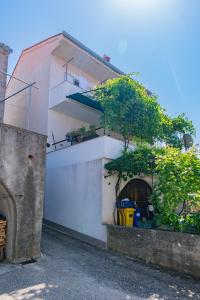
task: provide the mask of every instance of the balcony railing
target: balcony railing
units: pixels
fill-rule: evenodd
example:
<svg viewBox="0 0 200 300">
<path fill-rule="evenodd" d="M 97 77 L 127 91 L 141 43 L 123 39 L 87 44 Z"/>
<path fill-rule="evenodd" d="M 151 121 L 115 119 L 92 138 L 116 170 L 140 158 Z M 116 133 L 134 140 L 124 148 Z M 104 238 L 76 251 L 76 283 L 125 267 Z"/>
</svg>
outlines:
<svg viewBox="0 0 200 300">
<path fill-rule="evenodd" d="M 105 129 L 100 127 L 95 129 L 95 134 L 91 135 L 92 136 L 82 137 L 81 135 L 77 135 L 76 138 L 70 139 L 66 137 L 65 139 L 57 141 L 55 141 L 51 144 L 48 144 L 47 150 L 48 154 L 50 152 L 52 152 L 66 148 L 67 148 L 74 145 L 79 144 L 86 141 L 94 139 L 94 138 L 106 135 Z M 107 133 L 108 137 L 109 136 L 111 135 Z"/>
<path fill-rule="evenodd" d="M 74 145 L 80 144 L 87 141 L 94 139 L 99 137 L 106 136 L 119 140 L 120 142 L 123 141 L 123 138 L 118 134 L 114 132 L 106 130 L 105 128 L 100 127 L 95 129 L 95 134 L 91 134 L 90 136 L 85 136 L 77 135 L 75 139 L 70 139 L 66 137 L 65 138 L 61 140 L 55 141 L 51 144 L 48 144 L 47 151 L 47 153 L 56 151 L 70 147 Z"/>
<path fill-rule="evenodd" d="M 64 76 L 64 80 L 69 82 L 74 85 L 82 89 L 83 90 L 88 90 L 86 91 L 93 89 L 94 87 L 95 86 L 91 84 L 87 79 L 83 77 L 84 81 L 84 84 L 82 81 L 78 76 L 76 77 L 71 74 L 72 73 L 67 73 L 65 72 Z"/>
<path fill-rule="evenodd" d="M 81 93 L 85 91 L 85 90 L 65 80 L 52 88 L 51 87 L 50 94 L 50 101 L 49 105 L 51 109 L 52 108 L 57 105 L 66 100 L 66 96 L 76 93 Z"/>
<path fill-rule="evenodd" d="M 89 84 L 87 90 L 82 86 L 80 81 L 75 77 L 74 77 L 70 74 L 66 75 L 68 76 L 65 75 L 65 80 L 55 86 L 51 88 L 50 93 L 50 100 L 49 104 L 50 108 L 52 108 L 57 105 L 66 100 L 66 96 L 71 95 L 77 93 L 82 93 L 87 92 L 87 95 L 89 95 L 88 90 L 92 89 L 92 88 L 91 84 L 89 89 Z"/>
</svg>

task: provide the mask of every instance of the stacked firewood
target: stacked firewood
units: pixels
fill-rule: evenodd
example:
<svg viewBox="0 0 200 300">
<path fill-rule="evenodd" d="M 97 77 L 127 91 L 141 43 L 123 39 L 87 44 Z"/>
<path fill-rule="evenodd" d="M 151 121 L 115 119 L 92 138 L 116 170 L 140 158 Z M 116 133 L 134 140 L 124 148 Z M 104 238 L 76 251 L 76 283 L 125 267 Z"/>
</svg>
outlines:
<svg viewBox="0 0 200 300">
<path fill-rule="evenodd" d="M 6 238 L 6 220 L 4 220 L 0 219 L 0 261 L 4 259 L 5 250 Z"/>
</svg>

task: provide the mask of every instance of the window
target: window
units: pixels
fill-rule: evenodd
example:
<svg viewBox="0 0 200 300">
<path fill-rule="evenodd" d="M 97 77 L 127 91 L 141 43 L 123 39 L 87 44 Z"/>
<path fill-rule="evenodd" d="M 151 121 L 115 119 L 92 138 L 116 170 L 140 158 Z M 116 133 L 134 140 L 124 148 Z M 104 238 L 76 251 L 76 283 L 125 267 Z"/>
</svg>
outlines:
<svg viewBox="0 0 200 300">
<path fill-rule="evenodd" d="M 78 86 L 79 88 L 79 79 L 74 77 L 73 80 L 74 85 Z"/>
</svg>

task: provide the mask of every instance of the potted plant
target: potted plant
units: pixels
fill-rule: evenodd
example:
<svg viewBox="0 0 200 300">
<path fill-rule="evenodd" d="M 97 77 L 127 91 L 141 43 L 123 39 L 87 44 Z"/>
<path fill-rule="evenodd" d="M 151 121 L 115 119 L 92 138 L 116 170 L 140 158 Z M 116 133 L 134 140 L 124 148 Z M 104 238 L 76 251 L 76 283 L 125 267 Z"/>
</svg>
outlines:
<svg viewBox="0 0 200 300">
<path fill-rule="evenodd" d="M 90 125 L 89 129 L 85 131 L 84 138 L 83 136 L 83 141 L 86 141 L 92 139 L 99 136 L 98 135 L 96 132 L 96 127 L 94 125 Z"/>
<path fill-rule="evenodd" d="M 79 130 L 74 130 L 72 131 L 67 133 L 66 136 L 66 140 L 72 144 L 80 142 L 80 134 Z"/>
<path fill-rule="evenodd" d="M 89 129 L 86 129 L 85 125 L 80 128 L 67 133 L 66 136 L 66 140 L 72 144 L 76 143 L 80 143 L 80 142 L 89 140 L 98 136 L 96 132 L 96 129 L 94 125 L 90 125 Z"/>
</svg>

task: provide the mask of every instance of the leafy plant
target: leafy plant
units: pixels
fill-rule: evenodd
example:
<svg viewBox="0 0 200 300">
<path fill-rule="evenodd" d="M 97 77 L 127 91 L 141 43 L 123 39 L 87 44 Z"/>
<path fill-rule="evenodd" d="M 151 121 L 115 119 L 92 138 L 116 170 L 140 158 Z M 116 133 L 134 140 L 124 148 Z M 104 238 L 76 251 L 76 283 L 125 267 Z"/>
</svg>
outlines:
<svg viewBox="0 0 200 300">
<path fill-rule="evenodd" d="M 90 125 L 90 126 L 91 127 L 87 128 L 84 126 L 83 126 L 80 128 L 67 133 L 66 136 L 67 141 L 72 142 L 70 143 L 76 142 L 80 142 L 84 140 L 92 138 L 97 136 L 96 131 L 96 129 L 94 125 Z"/>
<path fill-rule="evenodd" d="M 78 141 L 78 137 L 80 136 L 80 129 L 78 130 L 74 130 L 70 132 L 69 131 L 66 135 L 66 139 L 67 141 L 72 143 Z"/>
<path fill-rule="evenodd" d="M 88 136 L 96 136 L 96 129 L 95 125 L 90 125 L 88 130 L 86 131 L 85 135 Z"/>
<path fill-rule="evenodd" d="M 109 176 L 116 175 L 118 179 L 116 186 L 116 199 L 119 193 L 121 180 L 127 181 L 133 178 L 133 176 L 149 175 L 156 176 L 156 179 L 151 197 L 155 210 L 155 223 L 159 226 L 163 224 L 178 231 L 188 231 L 190 226 L 194 230 L 200 230 L 200 160 L 194 150 L 192 149 L 184 153 L 179 149 L 171 147 L 164 148 L 146 147 L 140 147 L 132 151 L 128 150 L 123 152 L 122 156 L 106 164 L 105 167 Z"/>
<path fill-rule="evenodd" d="M 116 197 L 118 197 L 118 194 L 121 181 L 122 180 L 126 181 L 134 176 L 139 175 L 137 176 L 144 175 L 148 175 L 152 174 L 152 171 L 154 167 L 155 161 L 155 157 L 154 148 L 147 147 L 143 146 L 143 147 L 138 148 L 135 150 L 128 150 L 123 152 L 122 156 L 112 161 L 105 164 L 105 168 L 108 172 L 108 176 L 115 175 L 117 175 L 118 181 L 117 179 L 116 190 Z"/>
<path fill-rule="evenodd" d="M 190 214 L 198 211 L 200 204 L 200 161 L 193 149 L 183 154 L 183 135 L 188 134 L 195 135 L 195 130 L 191 121 L 183 114 L 173 118 L 168 116 L 163 108 L 158 104 L 156 95 L 149 92 L 142 84 L 135 80 L 130 76 L 122 76 L 109 80 L 96 90 L 95 96 L 105 111 L 102 120 L 102 125 L 109 130 L 117 132 L 121 134 L 124 140 L 124 149 L 120 157 L 106 164 L 107 176 L 117 175 L 116 190 L 116 199 L 118 196 L 121 180 L 127 180 L 136 175 L 150 175 L 156 174 L 157 180 L 153 191 L 152 198 L 156 211 L 156 220 L 157 224 L 166 224 L 178 230 L 183 230 L 184 226 L 191 224 L 195 224 L 196 228 L 200 228 L 199 217 Z M 139 147 L 133 151 L 128 150 L 128 143 L 133 140 Z M 162 148 L 149 147 L 149 145 L 158 144 L 158 141 Z M 178 207 L 182 207 L 179 212 Z"/>
<path fill-rule="evenodd" d="M 83 126 L 77 130 L 78 135 L 82 137 L 85 136 L 86 132 L 87 132 L 86 127 Z"/>
<path fill-rule="evenodd" d="M 97 99 L 101 104 L 104 110 L 104 114 L 102 122 L 107 129 L 120 133 L 123 137 L 126 145 L 134 136 L 152 143 L 156 137 L 160 134 L 161 127 L 160 126 L 160 116 L 162 109 L 156 100 L 156 96 L 148 92 L 142 84 L 128 76 L 120 76 L 120 77 L 109 80 L 99 89 L 96 90 L 95 95 Z"/>
<path fill-rule="evenodd" d="M 185 219 L 184 222 L 183 226 L 183 230 L 187 230 L 188 226 L 190 229 L 192 225 L 193 228 L 196 228 L 200 233 L 200 213 L 197 213 L 193 214 L 188 214 Z"/>
<path fill-rule="evenodd" d="M 114 175 L 112 174 L 120 173 L 122 177 L 122 179 L 126 180 L 131 178 L 135 175 L 140 175 L 144 174 L 146 175 L 151 173 L 152 166 L 151 165 L 151 161 L 153 161 L 155 157 L 151 148 L 143 147 L 141 148 L 137 148 L 137 149 L 133 151 L 129 150 L 125 152 L 124 152 L 122 156 L 106 164 L 105 167 L 108 172 L 109 175 Z"/>
<path fill-rule="evenodd" d="M 157 214 L 156 216 L 162 224 L 170 224 L 177 230 L 181 230 L 188 221 L 189 220 L 195 220 L 188 216 L 193 212 L 200 212 L 200 160 L 193 149 L 184 153 L 177 149 L 168 146 L 162 153 L 157 155 L 155 162 L 155 171 L 157 175 L 157 180 L 153 191 L 152 198 Z M 195 225 L 199 228 L 200 224 L 197 224 L 200 220 L 199 216 L 196 221 Z"/>
<path fill-rule="evenodd" d="M 163 115 L 162 122 L 163 132 L 161 136 L 161 140 L 165 141 L 168 146 L 171 146 L 177 148 L 182 149 L 184 145 L 183 140 L 183 135 L 187 133 L 194 135 L 195 133 L 195 129 L 192 123 L 185 115 L 186 114 L 181 114 L 173 119 L 168 117 L 167 115 Z"/>
<path fill-rule="evenodd" d="M 109 80 L 94 92 L 94 95 L 97 101 L 99 101 L 104 110 L 104 114 L 102 120 L 102 124 L 106 129 L 120 133 L 123 137 L 126 150 L 128 147 L 129 141 L 135 139 L 152 144 L 157 141 L 164 142 L 168 145 L 180 148 L 183 146 L 182 138 L 184 133 L 189 133 L 194 134 L 195 132 L 192 122 L 187 119 L 185 115 L 181 115 L 173 119 L 166 115 L 164 110 L 158 103 L 156 95 L 149 92 L 142 84 L 135 80 L 131 76 L 125 75 L 127 76 L 122 76 Z"/>
</svg>

